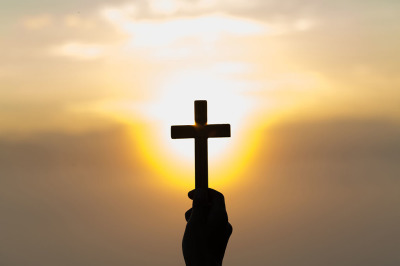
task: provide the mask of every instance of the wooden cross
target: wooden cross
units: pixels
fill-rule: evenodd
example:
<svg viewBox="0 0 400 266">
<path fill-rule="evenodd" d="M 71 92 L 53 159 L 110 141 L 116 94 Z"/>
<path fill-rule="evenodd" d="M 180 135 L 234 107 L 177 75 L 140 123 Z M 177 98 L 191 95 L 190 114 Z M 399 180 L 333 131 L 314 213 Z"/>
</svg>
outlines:
<svg viewBox="0 0 400 266">
<path fill-rule="evenodd" d="M 194 102 L 195 121 L 195 125 L 191 125 L 171 126 L 171 139 L 194 138 L 195 140 L 195 188 L 208 188 L 208 138 L 213 137 L 230 137 L 230 124 L 215 124 L 207 125 L 207 101 L 203 100 L 198 100 Z"/>
</svg>

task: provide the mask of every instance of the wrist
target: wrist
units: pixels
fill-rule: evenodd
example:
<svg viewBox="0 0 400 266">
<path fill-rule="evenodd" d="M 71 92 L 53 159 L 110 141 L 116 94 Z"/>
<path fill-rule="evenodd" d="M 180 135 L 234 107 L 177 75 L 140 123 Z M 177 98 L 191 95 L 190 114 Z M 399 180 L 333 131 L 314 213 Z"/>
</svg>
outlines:
<svg viewBox="0 0 400 266">
<path fill-rule="evenodd" d="M 186 262 L 186 266 L 222 266 L 222 263 L 219 263 L 214 260 L 203 260 L 205 261 L 188 262 Z"/>
</svg>

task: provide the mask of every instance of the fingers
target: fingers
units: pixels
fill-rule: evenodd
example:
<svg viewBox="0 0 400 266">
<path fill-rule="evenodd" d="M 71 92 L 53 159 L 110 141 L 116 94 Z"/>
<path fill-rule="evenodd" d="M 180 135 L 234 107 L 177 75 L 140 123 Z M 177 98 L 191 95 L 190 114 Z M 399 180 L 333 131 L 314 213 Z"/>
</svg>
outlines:
<svg viewBox="0 0 400 266">
<path fill-rule="evenodd" d="M 193 200 L 194 200 L 193 204 L 197 205 L 198 204 L 208 204 L 218 209 L 224 209 L 225 211 L 225 200 L 223 194 L 213 189 L 209 188 L 205 192 L 204 189 L 195 189 L 188 192 L 188 197 Z"/>
<path fill-rule="evenodd" d="M 207 218 L 208 212 L 208 206 L 207 195 L 208 191 L 204 189 L 199 189 L 199 188 L 194 191 L 196 192 L 189 192 L 189 197 L 193 199 L 193 202 L 191 216 L 191 220 L 193 219 L 194 221 L 201 222 L 205 222 Z"/>
<path fill-rule="evenodd" d="M 233 231 L 233 229 L 232 225 L 228 222 L 227 227 L 227 236 L 230 237 Z"/>
<path fill-rule="evenodd" d="M 195 189 L 192 190 L 188 192 L 188 197 L 193 200 L 193 198 L 195 193 Z"/>
<path fill-rule="evenodd" d="M 187 222 L 188 222 L 191 216 L 192 210 L 192 208 L 189 209 L 189 210 L 185 212 L 185 218 Z"/>
<path fill-rule="evenodd" d="M 198 188 L 189 192 L 188 197 L 193 200 L 193 206 L 191 210 L 185 213 L 185 218 L 188 222 L 192 215 L 194 216 L 194 220 L 202 219 L 202 221 L 206 221 L 208 217 L 215 221 L 219 223 L 223 223 L 228 221 L 228 219 L 225 204 L 225 200 L 223 194 L 213 189 L 209 188 L 207 190 Z"/>
<path fill-rule="evenodd" d="M 223 194 L 217 191 L 210 189 L 209 192 L 209 199 L 211 203 L 210 208 L 210 216 L 214 221 L 218 221 L 222 223 L 227 222 L 228 219 L 225 204 L 225 200 Z"/>
<path fill-rule="evenodd" d="M 223 194 L 213 189 L 209 188 L 207 190 L 207 196 L 211 198 L 209 199 L 216 201 L 214 202 L 220 205 L 223 204 L 225 207 L 224 198 Z M 197 190 L 195 189 L 188 192 L 188 197 L 193 200 Z"/>
<path fill-rule="evenodd" d="M 211 205 L 219 209 L 224 209 L 225 211 L 225 202 L 224 195 L 221 193 L 213 189 L 208 189 L 208 193 L 209 199 L 211 203 Z"/>
</svg>

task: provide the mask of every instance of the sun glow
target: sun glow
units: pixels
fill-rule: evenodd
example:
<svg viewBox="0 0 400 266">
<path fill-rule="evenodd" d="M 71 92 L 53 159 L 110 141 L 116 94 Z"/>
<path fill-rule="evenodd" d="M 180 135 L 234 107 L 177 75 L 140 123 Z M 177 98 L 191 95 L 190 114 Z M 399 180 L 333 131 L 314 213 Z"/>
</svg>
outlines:
<svg viewBox="0 0 400 266">
<path fill-rule="evenodd" d="M 194 124 L 194 100 L 208 100 L 208 124 L 227 123 L 231 124 L 232 138 L 225 138 L 209 139 L 209 166 L 210 184 L 217 185 L 231 179 L 242 171 L 255 147 L 256 138 L 244 143 L 242 127 L 250 122 L 250 109 L 253 105 L 252 100 L 240 94 L 242 84 L 232 81 L 217 78 L 204 72 L 188 72 L 170 77 L 167 81 L 162 82 L 160 97 L 156 101 L 140 106 L 141 113 L 148 117 L 147 119 L 153 122 L 148 131 L 136 131 L 135 135 L 139 135 L 141 151 L 150 163 L 152 168 L 163 175 L 168 176 L 170 181 L 174 180 L 174 185 L 178 184 L 187 187 L 194 186 L 194 139 L 186 139 L 172 140 L 170 136 L 170 126 L 175 125 Z"/>
<path fill-rule="evenodd" d="M 138 58 L 150 60 L 151 80 L 147 86 L 148 93 L 142 99 L 118 100 L 101 103 L 94 107 L 104 113 L 110 113 L 115 118 L 130 123 L 142 121 L 140 129 L 132 125 L 133 149 L 140 149 L 140 153 L 145 157 L 151 169 L 156 170 L 166 183 L 178 187 L 192 188 L 194 184 L 194 139 L 172 140 L 170 134 L 170 125 L 194 125 L 194 100 L 208 100 L 208 124 L 231 123 L 231 138 L 210 139 L 208 149 L 210 186 L 229 182 L 243 170 L 254 153 L 258 137 L 245 142 L 243 129 L 247 129 L 252 123 L 251 115 L 255 108 L 254 98 L 246 97 L 243 92 L 258 86 L 252 80 L 247 80 L 243 77 L 254 69 L 253 63 L 234 56 L 227 57 L 221 49 L 227 49 L 232 46 L 232 41 L 245 37 L 273 33 L 267 24 L 224 14 L 215 13 L 206 15 L 166 18 L 155 20 L 139 19 L 137 9 L 131 5 L 118 8 L 102 8 L 101 16 L 128 37 L 122 51 L 127 54 L 138 54 Z M 156 6 L 168 12 L 173 6 Z"/>
</svg>

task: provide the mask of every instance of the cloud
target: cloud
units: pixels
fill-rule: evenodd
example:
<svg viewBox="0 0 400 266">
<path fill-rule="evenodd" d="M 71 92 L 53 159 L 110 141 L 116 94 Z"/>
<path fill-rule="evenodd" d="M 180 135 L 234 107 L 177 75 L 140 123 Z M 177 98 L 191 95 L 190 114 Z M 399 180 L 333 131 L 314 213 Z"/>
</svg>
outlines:
<svg viewBox="0 0 400 266">
<path fill-rule="evenodd" d="M 226 264 L 240 265 L 237 260 L 242 260 L 251 265 L 322 265 L 362 265 L 371 266 L 383 263 L 389 265 L 400 262 L 396 247 L 399 243 L 398 234 L 400 196 L 398 192 L 400 185 L 400 144 L 399 140 L 400 124 L 382 119 L 336 119 L 320 120 L 282 121 L 265 129 L 263 135 L 264 139 L 259 148 L 260 152 L 247 172 L 241 177 L 243 184 L 234 196 L 226 196 L 227 207 L 231 210 L 235 209 L 239 214 L 229 212 L 234 227 L 240 228 L 235 236 L 237 240 L 230 243 Z"/>
<path fill-rule="evenodd" d="M 176 12 L 179 10 L 180 6 L 182 3 L 181 1 L 171 0 L 161 0 L 157 1 L 151 0 L 153 1 L 149 1 L 149 6 L 152 13 L 159 14 L 171 14 Z"/>
<path fill-rule="evenodd" d="M 294 22 L 294 28 L 300 31 L 306 31 L 312 29 L 315 25 L 315 21 L 314 21 L 310 19 L 302 18 L 304 19 L 300 19 Z"/>
<path fill-rule="evenodd" d="M 162 198 L 174 201 L 171 197 L 164 197 L 164 192 L 158 193 L 150 188 L 149 183 L 154 177 L 149 174 L 135 150 L 127 147 L 128 143 L 134 142 L 124 128 L 118 126 L 101 131 L 94 131 L 84 134 L 61 134 L 55 133 L 39 134 L 28 139 L 15 141 L 0 140 L 0 192 L 1 196 L 0 209 L 3 216 L 2 220 L 0 246 L 1 260 L 3 264 L 83 265 L 89 264 L 104 265 L 117 264 L 126 265 L 132 263 L 140 265 L 142 261 L 151 261 L 155 264 L 162 264 L 161 259 L 146 256 L 149 246 L 156 247 L 160 244 L 151 243 L 155 238 L 162 243 L 167 239 L 169 243 L 181 237 L 177 235 L 168 236 L 171 231 L 151 236 L 148 227 L 156 227 L 155 221 L 162 217 L 164 222 L 170 223 L 171 219 L 162 209 L 167 206 L 162 202 Z M 174 224 L 174 231 L 179 228 Z M 151 211 L 146 210 L 152 205 Z M 179 252 L 171 250 L 172 254 Z M 171 206 L 177 204 L 170 202 Z"/>
<path fill-rule="evenodd" d="M 259 99 L 268 99 L 263 102 L 264 106 L 271 106 L 268 102 L 298 102 L 305 99 L 305 108 L 319 104 L 322 109 L 345 114 L 382 114 L 398 116 L 398 80 L 395 76 L 398 68 L 398 47 L 395 33 L 398 18 L 388 2 L 364 4 L 358 1 L 345 4 L 341 2 L 323 3 L 316 1 L 163 1 L 130 1 L 125 5 L 114 2 L 105 7 L 96 0 L 80 13 L 68 11 L 25 17 L 28 27 L 47 30 L 21 30 L 21 27 L 0 44 L 2 53 L 2 87 L 8 88 L 1 92 L 3 103 L 25 106 L 18 97 L 41 98 L 44 93 L 50 102 L 67 98 L 76 100 L 81 97 L 90 102 L 105 98 L 122 88 L 127 93 L 141 94 L 145 86 L 148 95 L 155 95 L 159 93 L 152 82 L 165 80 L 163 76 L 170 76 L 188 68 L 195 71 L 212 71 L 218 75 L 235 72 L 237 78 L 242 73 L 257 87 L 247 86 L 245 90 Z M 252 66 L 250 70 L 229 63 L 222 66 L 223 62 L 241 62 Z M 95 60 L 106 56 L 108 61 L 101 65 Z M 28 82 L 30 87 L 21 94 L 19 88 L 25 88 Z M 23 116 L 21 107 L 16 117 Z M 32 97 L 29 91 L 39 90 Z M 315 109 L 305 115 L 316 114 Z M 148 79 L 138 84 L 137 79 Z M 110 87 L 108 94 L 103 87 Z M 88 89 L 92 95 L 87 99 Z M 49 78 L 42 79 L 50 72 Z M 130 74 L 128 69 L 134 69 Z"/>
<path fill-rule="evenodd" d="M 216 188 L 224 193 L 230 220 L 235 230 L 225 256 L 225 263 L 231 265 L 299 265 L 303 266 L 338 265 L 352 266 L 360 264 L 368 266 L 398 262 L 399 204 L 400 144 L 398 140 L 400 125 L 383 120 L 366 120 L 348 119 L 337 120 L 284 122 L 263 132 L 265 137 L 259 156 L 240 178 L 240 187 L 228 190 L 223 186 Z M 3 262 L 8 265 L 44 264 L 51 265 L 65 265 L 176 265 L 182 262 L 180 243 L 185 224 L 183 214 L 190 205 L 185 193 L 156 185 L 160 176 L 153 175 L 136 150 L 127 128 L 118 126 L 82 134 L 45 133 L 24 140 L 14 141 L 0 140 L 0 186 L 2 221 L 0 247 Z M 166 256 L 150 256 L 156 253 Z"/>
<path fill-rule="evenodd" d="M 270 129 L 269 133 L 275 136 L 270 148 L 274 152 L 274 156 L 270 159 L 276 162 L 285 160 L 301 162 L 322 161 L 342 162 L 346 161 L 351 162 L 359 160 L 379 160 L 394 163 L 400 155 L 400 142 L 398 138 L 400 134 L 400 125 L 390 119 L 380 118 L 372 118 L 368 120 L 360 118 L 349 118 L 343 119 L 338 118 L 334 119 L 294 122 L 287 122 Z"/>
<path fill-rule="evenodd" d="M 59 46 L 52 48 L 50 53 L 54 55 L 68 57 L 81 60 L 87 60 L 96 59 L 104 55 L 106 51 L 106 46 L 99 44 L 92 44 L 76 42 L 68 42 Z"/>
<path fill-rule="evenodd" d="M 52 24 L 54 20 L 52 16 L 47 14 L 45 15 L 41 15 L 26 17 L 28 18 L 23 19 L 23 23 L 22 21 L 24 27 L 30 30 L 38 30 L 43 29 L 51 25 L 53 25 Z"/>
<path fill-rule="evenodd" d="M 195 38 L 206 42 L 214 40 L 221 37 L 225 34 L 236 36 L 241 36 L 258 35 L 267 33 L 269 29 L 267 25 L 248 19 L 242 19 L 221 14 L 211 14 L 202 16 L 192 17 L 174 18 L 162 20 L 151 20 L 141 21 L 134 18 L 135 8 L 132 6 L 127 6 L 120 8 L 104 8 L 101 13 L 105 19 L 117 27 L 119 29 L 132 35 L 132 43 L 137 46 L 146 47 L 153 47 L 166 46 L 187 39 Z"/>
<path fill-rule="evenodd" d="M 95 30 L 97 25 L 98 28 L 99 21 L 95 19 L 97 18 L 91 17 L 87 18 L 87 17 L 81 15 L 73 14 L 68 14 L 63 17 L 63 22 L 64 26 L 77 29 L 78 28 L 88 30 Z"/>
</svg>

